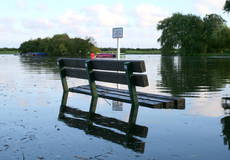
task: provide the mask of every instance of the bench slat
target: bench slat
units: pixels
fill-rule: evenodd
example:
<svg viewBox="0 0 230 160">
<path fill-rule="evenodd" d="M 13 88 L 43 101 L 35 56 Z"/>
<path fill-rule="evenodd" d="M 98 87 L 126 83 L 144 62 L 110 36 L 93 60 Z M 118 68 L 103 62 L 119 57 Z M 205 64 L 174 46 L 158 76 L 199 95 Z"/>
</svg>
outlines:
<svg viewBox="0 0 230 160">
<path fill-rule="evenodd" d="M 171 101 L 167 100 L 163 101 L 162 99 L 156 100 L 156 99 L 154 96 L 153 99 L 152 99 L 148 97 L 145 100 L 144 96 L 140 97 L 138 93 L 138 100 L 140 105 L 143 106 L 151 108 L 156 108 L 160 109 L 164 108 L 168 109 L 172 108 L 175 109 L 183 109 L 183 107 L 181 107 L 175 106 L 174 101 Z M 109 99 L 114 100 L 120 101 L 128 103 L 132 103 L 131 102 L 130 98 L 128 94 L 126 95 L 120 95 L 114 92 L 110 92 L 107 90 L 104 91 L 104 92 L 100 90 L 96 90 L 98 91 L 98 96 L 100 97 Z M 89 88 L 85 88 L 81 86 L 77 87 L 74 87 L 69 89 L 70 92 L 82 93 L 83 94 L 91 95 Z M 98 85 L 97 88 L 99 88 Z"/>
<path fill-rule="evenodd" d="M 94 59 L 96 60 L 92 60 L 92 62 L 93 68 L 101 70 L 119 71 L 125 71 L 124 68 L 124 63 L 127 62 L 131 62 L 132 64 L 132 71 L 134 72 L 138 72 L 143 73 L 141 72 L 146 72 L 145 64 L 143 60 L 104 60 Z"/>
<path fill-rule="evenodd" d="M 87 73 L 85 69 L 81 69 L 69 68 L 64 68 L 62 72 L 64 72 L 64 75 L 68 77 L 76 78 L 83 79 L 88 79 L 88 77 Z"/>
<path fill-rule="evenodd" d="M 138 96 L 138 97 L 142 97 L 142 96 L 146 98 L 148 97 L 152 99 L 152 98 L 156 98 L 156 99 L 165 101 L 166 100 L 173 102 L 174 102 L 174 107 L 175 105 L 176 109 L 184 109 L 185 107 L 185 99 L 183 98 L 181 98 L 169 96 L 160 95 L 148 93 L 141 92 L 137 92 Z M 109 92 L 113 92 L 112 91 L 116 92 L 120 92 L 124 93 L 129 94 L 128 90 L 114 88 L 106 87 L 98 85 L 97 86 L 98 89 L 109 90 Z M 89 85 L 85 85 L 86 88 Z M 80 86 L 83 87 L 85 86 Z M 166 107 L 167 109 L 167 106 Z"/>
<path fill-rule="evenodd" d="M 143 73 L 141 72 L 146 72 L 146 69 L 145 64 L 143 60 L 104 60 L 97 59 L 93 60 L 90 60 L 94 69 L 102 70 L 117 71 L 125 71 L 124 68 L 124 63 L 127 62 L 132 62 L 132 68 L 133 72 L 138 72 Z M 87 60 L 88 59 L 72 58 L 61 58 L 57 61 L 62 61 L 63 66 L 67 67 L 78 68 L 85 68 L 85 63 Z"/>
<path fill-rule="evenodd" d="M 94 70 L 93 75 L 96 81 L 99 81 L 113 83 L 124 84 L 128 84 L 127 81 L 125 73 L 109 72 L 95 71 Z M 85 69 L 80 69 L 68 68 L 64 68 L 63 71 L 65 75 L 66 76 L 76 78 L 84 79 L 88 79 L 87 73 Z M 133 82 L 135 86 L 138 86 L 143 87 L 148 86 L 148 84 L 147 75 L 141 74 L 134 74 L 133 77 Z"/>
<path fill-rule="evenodd" d="M 163 103 L 163 108 L 173 108 L 171 107 L 176 106 L 175 100 L 164 99 L 162 98 L 158 98 L 154 96 L 148 96 L 141 94 L 138 92 L 137 91 L 137 96 L 140 102 L 141 99 L 141 101 L 145 101 L 145 104 L 148 100 L 149 102 L 152 101 L 162 103 Z M 97 91 L 100 92 L 105 93 L 109 92 L 109 93 L 118 95 L 123 96 L 129 97 L 129 93 L 128 92 L 124 92 L 124 90 L 116 89 L 115 87 L 115 89 L 107 87 L 99 86 L 98 84 L 97 89 Z M 88 89 L 89 91 L 89 85 L 83 85 L 85 86 L 80 86 L 80 88 Z"/>
<path fill-rule="evenodd" d="M 141 92 L 137 92 L 139 104 L 142 106 L 143 106 L 151 108 L 156 108 L 175 109 L 184 109 L 185 107 L 185 102 L 183 98 L 178 98 L 169 96 L 165 96 L 153 94 L 145 93 Z M 131 103 L 131 101 L 129 97 L 129 94 L 127 90 L 113 88 L 97 85 L 97 91 L 100 97 L 106 98 L 114 100 L 118 100 L 118 99 L 127 103 Z M 81 86 L 70 88 L 70 91 L 73 92 L 81 93 L 89 95 L 91 95 L 89 87 L 89 85 L 85 85 Z"/>
<path fill-rule="evenodd" d="M 59 58 L 58 60 L 59 64 L 61 62 L 64 67 L 81 68 L 85 68 L 85 65 L 86 59 L 76 58 Z"/>
<path fill-rule="evenodd" d="M 108 72 L 94 71 L 94 74 L 95 80 L 105 82 L 115 83 L 122 84 L 128 84 L 126 77 L 126 74 L 124 73 Z M 133 84 L 136 86 L 144 87 L 148 86 L 148 84 L 147 75 L 141 74 L 133 74 Z"/>
</svg>

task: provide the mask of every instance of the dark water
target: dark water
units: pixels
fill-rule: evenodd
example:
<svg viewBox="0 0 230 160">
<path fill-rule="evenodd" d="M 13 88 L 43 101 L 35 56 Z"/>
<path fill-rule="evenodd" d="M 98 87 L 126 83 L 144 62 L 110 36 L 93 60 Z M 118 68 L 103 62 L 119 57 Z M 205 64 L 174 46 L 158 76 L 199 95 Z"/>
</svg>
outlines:
<svg viewBox="0 0 230 160">
<path fill-rule="evenodd" d="M 90 97 L 85 95 L 77 94 L 70 94 L 68 101 L 68 116 L 62 119 L 58 119 L 59 112 L 62 96 L 62 88 L 57 68 L 55 59 L 42 58 L 29 58 L 10 55 L 0 55 L 0 160 L 23 160 L 42 159 L 85 160 L 94 159 L 98 160 L 109 159 L 115 159 L 174 160 L 198 160 L 213 159 L 226 160 L 230 158 L 230 120 L 228 106 L 222 104 L 221 97 L 226 96 L 230 96 L 230 58 L 218 57 L 162 57 L 158 55 L 132 55 L 126 56 L 126 59 L 144 59 L 146 63 L 148 77 L 150 82 L 150 86 L 145 88 L 138 88 L 138 90 L 146 92 L 167 95 L 181 96 L 186 98 L 186 110 L 178 110 L 151 109 L 140 107 L 138 115 L 137 123 L 143 130 L 144 136 L 138 134 L 127 139 L 127 135 L 117 129 L 112 129 L 109 125 L 103 126 L 109 120 L 112 126 L 118 127 L 124 125 L 127 121 L 129 116 L 130 104 L 124 104 L 119 108 L 114 108 L 110 100 L 99 99 L 97 113 L 106 117 L 101 117 L 97 124 L 89 124 L 83 120 L 89 105 Z M 75 79 L 68 80 L 70 86 L 74 86 L 79 84 L 87 84 L 87 81 Z M 77 119 L 75 113 L 81 113 L 80 119 Z M 120 120 L 120 121 L 108 119 L 107 117 L 112 117 Z"/>
</svg>

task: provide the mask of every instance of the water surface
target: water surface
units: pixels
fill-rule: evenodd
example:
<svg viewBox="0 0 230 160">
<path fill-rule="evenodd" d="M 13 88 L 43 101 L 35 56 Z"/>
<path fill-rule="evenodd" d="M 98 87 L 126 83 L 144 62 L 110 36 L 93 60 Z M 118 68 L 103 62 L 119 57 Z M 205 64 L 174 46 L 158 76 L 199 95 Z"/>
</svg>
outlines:
<svg viewBox="0 0 230 160">
<path fill-rule="evenodd" d="M 25 159 L 64 159 L 73 160 L 78 159 L 82 160 L 95 159 L 132 159 L 163 160 L 167 159 L 184 160 L 192 160 L 215 159 L 226 160 L 230 158 L 230 126 L 229 109 L 224 109 L 221 98 L 224 96 L 230 96 L 230 58 L 220 57 L 184 57 L 152 55 L 129 55 L 124 58 L 129 59 L 141 59 L 145 60 L 150 86 L 143 88 L 136 88 L 140 91 L 165 95 L 169 95 L 185 97 L 186 101 L 186 106 L 185 110 L 179 110 L 151 109 L 140 106 L 137 121 L 138 125 L 148 128 L 147 137 L 133 136 L 132 138 L 133 144 L 126 144 L 125 138 L 126 134 L 118 130 L 96 124 L 93 126 L 89 126 L 84 121 L 75 119 L 74 115 L 69 115 L 67 119 L 63 120 L 58 119 L 59 112 L 62 96 L 62 88 L 56 63 L 56 58 L 23 57 L 11 55 L 0 55 L 0 118 L 0 159 L 8 159 L 12 160 Z M 96 112 L 101 115 L 118 119 L 126 123 L 129 116 L 130 104 L 123 103 L 122 107 L 113 107 L 111 100 L 99 99 L 97 110 Z M 68 105 L 70 110 L 79 109 L 83 111 L 88 111 L 90 99 L 89 96 L 78 94 L 69 94 Z M 68 79 L 69 87 L 78 85 L 87 84 L 87 81 L 76 79 Z M 112 84 L 102 84 L 110 86 Z"/>
</svg>

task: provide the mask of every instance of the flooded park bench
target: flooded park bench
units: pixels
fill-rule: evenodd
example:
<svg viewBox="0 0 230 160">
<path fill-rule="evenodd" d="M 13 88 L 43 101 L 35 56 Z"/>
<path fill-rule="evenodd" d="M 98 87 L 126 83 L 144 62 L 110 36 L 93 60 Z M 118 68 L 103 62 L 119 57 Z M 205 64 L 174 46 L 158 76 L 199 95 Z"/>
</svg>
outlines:
<svg viewBox="0 0 230 160">
<path fill-rule="evenodd" d="M 146 72 L 145 64 L 143 60 L 107 60 L 97 59 L 91 60 L 75 58 L 59 58 L 58 62 L 60 70 L 61 80 L 64 92 L 63 96 L 66 96 L 62 102 L 62 106 L 65 106 L 67 102 L 68 92 L 80 93 L 82 94 L 91 95 L 92 97 L 89 110 L 89 117 L 95 115 L 98 97 L 127 103 L 131 103 L 131 107 L 128 124 L 131 129 L 134 124 L 135 126 L 139 105 L 142 106 L 151 108 L 178 109 L 185 109 L 185 100 L 182 98 L 173 97 L 169 96 L 165 96 L 154 94 L 139 92 L 136 91 L 136 86 L 141 87 L 145 87 L 149 85 L 147 75 L 142 73 Z M 69 88 L 68 86 L 66 77 L 85 79 L 88 79 L 89 85 L 82 85 L 74 87 Z M 96 85 L 96 81 L 128 85 L 128 90 L 121 89 Z"/>
</svg>

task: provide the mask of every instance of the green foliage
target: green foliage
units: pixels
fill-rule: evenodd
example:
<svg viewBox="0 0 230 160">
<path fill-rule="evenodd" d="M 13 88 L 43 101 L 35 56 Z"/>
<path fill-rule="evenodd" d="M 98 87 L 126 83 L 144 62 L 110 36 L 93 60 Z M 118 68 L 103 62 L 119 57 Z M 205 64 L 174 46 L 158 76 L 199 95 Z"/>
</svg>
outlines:
<svg viewBox="0 0 230 160">
<path fill-rule="evenodd" d="M 207 52 L 210 53 L 216 52 L 217 53 L 222 52 L 225 48 L 227 44 L 226 41 L 228 40 L 226 39 L 229 33 L 229 29 L 225 24 L 226 21 L 220 16 L 216 14 L 209 14 L 211 15 L 206 15 L 203 19 L 204 25 L 204 29 L 205 43 L 207 47 Z"/>
<path fill-rule="evenodd" d="M 10 48 L 4 47 L 6 48 L 0 48 L 0 51 L 14 51 L 15 52 L 16 51 L 17 53 L 18 49 L 16 48 Z"/>
<path fill-rule="evenodd" d="M 37 52 L 45 52 L 49 54 L 51 56 L 69 56 L 86 57 L 89 52 L 95 52 L 101 51 L 95 46 L 95 42 L 92 42 L 92 38 L 83 39 L 79 38 L 71 38 L 66 34 L 59 34 L 55 35 L 51 38 L 45 38 L 43 39 L 39 38 L 34 40 L 30 40 L 22 43 L 19 48 L 20 53 Z"/>
<path fill-rule="evenodd" d="M 225 10 L 223 11 L 230 12 L 230 0 L 226 0 L 225 4 L 223 9 Z"/>
<path fill-rule="evenodd" d="M 206 15 L 202 20 L 199 16 L 191 15 L 193 14 L 184 15 L 180 13 L 176 13 L 170 17 L 163 20 L 158 23 L 157 29 L 162 30 L 162 34 L 158 40 L 161 44 L 163 53 L 174 53 L 176 52 L 189 54 L 194 53 L 220 52 L 221 52 L 228 47 L 229 35 L 230 29 L 226 26 L 225 21 L 220 15 L 214 14 Z"/>
</svg>

